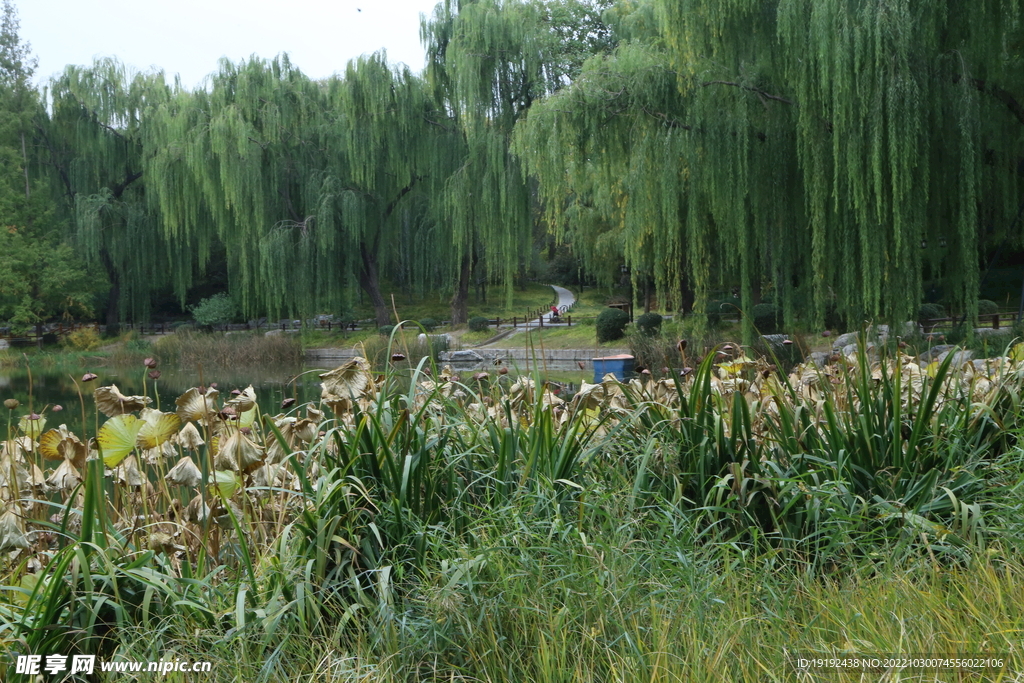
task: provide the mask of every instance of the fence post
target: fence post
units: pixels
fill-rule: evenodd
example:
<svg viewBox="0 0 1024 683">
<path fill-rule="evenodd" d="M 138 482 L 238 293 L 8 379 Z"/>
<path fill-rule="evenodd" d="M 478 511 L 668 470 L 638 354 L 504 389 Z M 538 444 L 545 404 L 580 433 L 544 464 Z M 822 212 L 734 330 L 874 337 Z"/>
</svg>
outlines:
<svg viewBox="0 0 1024 683">
<path fill-rule="evenodd" d="M 572 323 L 571 319 L 571 315 L 567 315 L 567 326 L 570 327 L 571 327 Z"/>
<path fill-rule="evenodd" d="M 993 315 L 993 328 L 997 330 L 1000 329 L 1000 317 L 998 313 L 994 314 Z"/>
</svg>

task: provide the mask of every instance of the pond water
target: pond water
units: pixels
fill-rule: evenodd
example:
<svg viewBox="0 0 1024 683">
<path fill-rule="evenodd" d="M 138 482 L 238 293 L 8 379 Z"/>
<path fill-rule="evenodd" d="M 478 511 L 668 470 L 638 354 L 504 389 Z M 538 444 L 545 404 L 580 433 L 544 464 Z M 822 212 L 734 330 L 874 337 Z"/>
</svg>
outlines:
<svg viewBox="0 0 1024 683">
<path fill-rule="evenodd" d="M 273 414 L 279 412 L 281 400 L 294 397 L 299 404 L 320 399 L 320 374 L 342 363 L 323 365 L 279 365 L 271 367 L 249 367 L 242 369 L 206 368 L 200 373 L 197 369 L 160 366 L 160 379 L 153 381 L 147 377 L 148 369 L 141 365 L 85 368 L 32 368 L 31 395 L 29 389 L 29 371 L 23 368 L 0 369 L 0 405 L 5 399 L 15 398 L 22 404 L 10 414 L 15 419 L 32 411 L 45 414 L 48 429 L 65 423 L 74 433 L 95 433 L 95 404 L 91 395 L 96 387 L 114 384 L 126 395 L 147 395 L 154 399 L 151 407 L 173 412 L 175 408 L 175 399 L 190 388 L 198 385 L 215 386 L 225 399 L 232 389 L 243 389 L 252 384 L 263 411 Z M 581 381 L 589 381 L 593 378 L 584 372 L 549 372 L 545 378 L 570 386 L 572 393 Z M 98 374 L 98 379 L 85 383 L 80 380 L 86 371 Z M 78 390 L 84 400 L 84 411 L 87 429 L 82 431 L 83 409 Z M 469 382 L 470 373 L 462 372 L 463 381 Z M 63 409 L 58 412 L 53 411 L 58 404 Z M 0 422 L 5 411 L 0 407 Z M 508 374 L 510 380 L 515 374 L 514 370 Z"/>
<path fill-rule="evenodd" d="M 197 370 L 160 366 L 161 377 L 155 381 L 147 377 L 148 369 L 141 365 L 125 367 L 100 367 L 85 369 L 32 368 L 31 373 L 31 398 L 29 388 L 29 371 L 25 369 L 0 369 L 0 402 L 10 398 L 17 399 L 22 405 L 13 412 L 15 417 L 29 413 L 30 409 L 37 413 L 44 412 L 49 427 L 64 423 L 75 433 L 82 433 L 82 402 L 79 395 L 81 391 L 89 433 L 93 431 L 95 405 L 91 395 L 96 387 L 116 384 L 125 395 L 147 395 L 154 399 L 151 407 L 173 412 L 175 408 L 175 399 L 190 388 L 202 384 L 209 386 L 215 385 L 224 397 L 233 389 L 243 389 L 251 383 L 264 410 L 276 413 L 282 400 L 291 397 L 300 403 L 320 399 L 319 374 L 324 368 L 295 366 L 261 367 L 248 368 L 243 371 L 220 368 L 204 369 L 201 379 Z M 98 379 L 88 382 L 80 381 L 85 371 L 98 374 Z M 63 407 L 61 411 L 53 412 L 56 405 Z"/>
</svg>

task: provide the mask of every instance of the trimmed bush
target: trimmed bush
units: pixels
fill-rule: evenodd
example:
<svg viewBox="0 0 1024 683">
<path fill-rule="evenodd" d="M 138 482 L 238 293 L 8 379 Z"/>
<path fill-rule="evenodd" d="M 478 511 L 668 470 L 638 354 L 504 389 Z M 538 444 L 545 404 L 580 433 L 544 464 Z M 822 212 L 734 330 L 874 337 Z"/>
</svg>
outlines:
<svg viewBox="0 0 1024 683">
<path fill-rule="evenodd" d="M 621 339 L 625 334 L 625 328 L 629 321 L 629 315 L 624 310 L 613 308 L 607 308 L 599 314 L 596 322 L 597 342 L 606 342 Z"/>
<path fill-rule="evenodd" d="M 378 328 L 378 333 L 382 336 L 390 336 L 395 327 L 394 325 L 385 325 Z"/>
<path fill-rule="evenodd" d="M 654 312 L 650 312 L 644 314 L 637 318 L 635 323 L 637 327 L 641 332 L 650 336 L 656 335 L 660 330 L 663 319 L 660 314 Z"/>
<path fill-rule="evenodd" d="M 488 330 L 490 323 L 489 319 L 477 316 L 469 320 L 468 324 L 470 331 L 479 332 Z"/>
<path fill-rule="evenodd" d="M 941 305 L 933 303 L 924 303 L 918 308 L 917 315 L 917 320 L 921 322 L 936 319 L 940 319 L 946 317 L 946 313 L 944 308 Z"/>
<path fill-rule="evenodd" d="M 202 300 L 190 309 L 197 324 L 204 326 L 220 325 L 230 323 L 240 315 L 240 311 L 232 298 L 226 293 L 222 292 Z"/>
<path fill-rule="evenodd" d="M 751 310 L 751 316 L 755 327 L 760 334 L 764 335 L 777 333 L 781 322 L 780 310 L 773 304 L 769 303 L 762 303 L 754 306 Z"/>
<path fill-rule="evenodd" d="M 989 300 L 982 299 L 977 302 L 977 312 L 979 316 L 986 315 L 992 315 L 998 313 L 999 307 L 996 302 Z"/>
<path fill-rule="evenodd" d="M 429 318 L 420 319 L 419 323 L 424 329 L 428 333 L 433 332 L 439 323 L 436 319 L 427 317 Z"/>
</svg>

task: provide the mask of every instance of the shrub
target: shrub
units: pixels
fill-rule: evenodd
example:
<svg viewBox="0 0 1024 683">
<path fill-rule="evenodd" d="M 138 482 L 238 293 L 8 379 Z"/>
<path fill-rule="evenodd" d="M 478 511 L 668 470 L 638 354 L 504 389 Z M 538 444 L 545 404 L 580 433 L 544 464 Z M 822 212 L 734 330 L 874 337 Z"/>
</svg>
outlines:
<svg viewBox="0 0 1024 683">
<path fill-rule="evenodd" d="M 433 332 L 439 323 L 436 319 L 427 317 L 429 318 L 420 319 L 419 323 L 424 329 L 428 333 Z"/>
<path fill-rule="evenodd" d="M 717 327 L 721 324 L 722 318 L 722 310 L 723 302 L 717 300 L 708 302 L 705 308 L 705 312 L 707 319 L 708 325 L 711 329 Z"/>
<path fill-rule="evenodd" d="M 989 300 L 982 299 L 977 302 L 977 312 L 979 316 L 998 314 L 999 307 L 996 302 Z"/>
<path fill-rule="evenodd" d="M 197 324 L 204 326 L 209 326 L 226 324 L 231 322 L 240 315 L 240 311 L 232 298 L 226 293 L 222 292 L 202 300 L 190 309 Z"/>
<path fill-rule="evenodd" d="M 385 325 L 378 328 L 378 333 L 382 336 L 386 337 L 391 335 L 395 327 L 394 325 Z"/>
<path fill-rule="evenodd" d="M 476 332 L 486 331 L 489 327 L 490 321 L 486 318 L 480 316 L 469 319 L 468 325 L 470 330 Z"/>
<path fill-rule="evenodd" d="M 636 319 L 636 326 L 641 332 L 650 336 L 656 335 L 660 330 L 663 319 L 660 314 L 653 312 L 648 312 Z"/>
<path fill-rule="evenodd" d="M 774 304 L 768 303 L 762 303 L 754 306 L 751 310 L 751 316 L 755 327 L 761 335 L 777 333 L 780 325 L 780 313 L 778 308 Z"/>
<path fill-rule="evenodd" d="M 75 330 L 67 334 L 61 339 L 61 343 L 64 347 L 80 351 L 85 351 L 92 350 L 100 346 L 101 342 L 101 338 L 97 330 L 92 327 L 84 327 Z"/>
<path fill-rule="evenodd" d="M 917 313 L 917 320 L 921 322 L 929 320 L 938 319 L 946 317 L 945 309 L 941 305 L 933 303 L 924 303 L 919 306 Z"/>
<path fill-rule="evenodd" d="M 614 341 L 623 337 L 625 333 L 625 328 L 629 321 L 629 315 L 623 310 L 615 308 L 607 308 L 599 314 L 596 322 L 597 342 L 603 342 Z"/>
</svg>

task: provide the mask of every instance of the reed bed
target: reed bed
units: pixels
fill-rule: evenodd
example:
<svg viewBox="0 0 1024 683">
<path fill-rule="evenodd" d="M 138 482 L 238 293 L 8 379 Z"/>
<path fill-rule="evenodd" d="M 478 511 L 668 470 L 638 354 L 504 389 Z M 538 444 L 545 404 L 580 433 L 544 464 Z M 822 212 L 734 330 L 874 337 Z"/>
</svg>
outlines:
<svg viewBox="0 0 1024 683">
<path fill-rule="evenodd" d="M 1021 529 L 1024 468 L 1018 439 L 1024 365 L 1019 348 L 984 363 L 922 365 L 908 356 L 838 358 L 825 367 L 799 365 L 789 375 L 731 345 L 694 361 L 674 380 L 587 383 L 567 402 L 536 378 L 510 379 L 499 371 L 462 377 L 423 358 L 414 367 L 378 373 L 361 357 L 323 375 L 319 403 L 262 406 L 252 388 L 230 396 L 195 386 L 162 411 L 113 387 L 96 389 L 92 434 L 75 434 L 9 403 L 9 431 L 0 460 L 2 577 L 0 644 L 12 654 L 96 654 L 101 660 L 214 659 L 213 680 L 451 681 L 456 680 L 816 680 L 792 664 L 796 654 L 994 654 L 1006 660 L 1000 671 L 957 672 L 958 680 L 1009 680 L 1024 671 Z M 900 680 L 950 680 L 948 672 L 904 672 Z M 864 672 L 847 671 L 828 679 L 863 680 Z M 19 680 L 9 665 L 0 675 Z"/>
<path fill-rule="evenodd" d="M 201 332 L 181 327 L 174 334 L 162 336 L 153 345 L 153 351 L 162 361 L 186 367 L 210 366 L 233 367 L 256 364 L 271 365 L 292 365 L 302 362 L 301 340 L 290 334 L 234 333 L 226 334 Z"/>
</svg>

